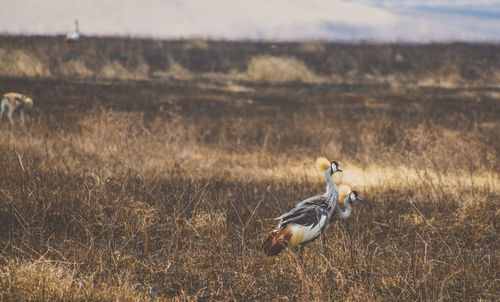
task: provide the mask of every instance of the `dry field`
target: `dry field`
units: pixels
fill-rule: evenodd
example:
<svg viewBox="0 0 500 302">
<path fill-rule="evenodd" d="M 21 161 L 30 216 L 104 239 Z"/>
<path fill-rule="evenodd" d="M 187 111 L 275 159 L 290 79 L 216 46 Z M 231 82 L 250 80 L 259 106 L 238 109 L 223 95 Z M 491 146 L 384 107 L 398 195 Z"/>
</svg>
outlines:
<svg viewBox="0 0 500 302">
<path fill-rule="evenodd" d="M 497 301 L 500 288 L 500 91 L 496 88 L 419 88 L 415 86 L 344 84 L 308 78 L 300 82 L 267 83 L 258 69 L 244 76 L 200 78 L 122 80 L 0 77 L 0 88 L 33 94 L 37 107 L 28 114 L 26 129 L 14 128 L 4 121 L 0 126 L 0 300 L 65 301 L 198 301 Z M 326 246 L 319 240 L 307 246 L 302 262 L 292 250 L 275 257 L 266 257 L 259 249 L 267 233 L 274 227 L 274 218 L 302 199 L 324 191 L 324 179 L 313 163 L 318 155 L 337 160 L 344 171 L 333 178 L 358 190 L 364 202 L 356 204 L 349 221 L 333 221 L 325 233 Z M 326 51 L 319 46 L 301 46 L 303 50 Z M 193 71 L 181 66 L 177 69 L 193 77 Z M 259 74 L 255 82 L 250 75 Z"/>
</svg>

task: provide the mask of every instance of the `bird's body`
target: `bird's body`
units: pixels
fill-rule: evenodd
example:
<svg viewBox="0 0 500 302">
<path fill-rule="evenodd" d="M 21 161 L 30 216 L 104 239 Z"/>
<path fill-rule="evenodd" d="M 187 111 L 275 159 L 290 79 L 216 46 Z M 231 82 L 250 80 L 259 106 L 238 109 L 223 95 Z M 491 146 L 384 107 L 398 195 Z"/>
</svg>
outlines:
<svg viewBox="0 0 500 302">
<path fill-rule="evenodd" d="M 33 106 L 33 100 L 29 97 L 23 94 L 12 92 L 10 92 L 3 94 L 0 105 L 0 122 L 5 111 L 8 110 L 7 115 L 11 123 L 11 124 L 15 124 L 14 123 L 12 115 L 13 116 L 14 111 L 19 111 L 21 118 L 21 123 L 23 126 L 25 122 L 24 119 L 24 109 L 30 110 Z"/>
<path fill-rule="evenodd" d="M 314 240 L 319 237 L 321 233 L 326 227 L 328 220 L 328 215 L 322 207 L 317 207 L 315 208 L 311 207 L 308 209 L 300 212 L 301 218 L 291 223 L 285 224 L 280 221 L 275 229 L 269 235 L 262 247 L 265 253 L 270 256 L 279 254 L 285 247 L 294 248 L 301 244 L 305 244 Z"/>
<path fill-rule="evenodd" d="M 326 215 L 322 215 L 319 217 L 319 221 L 315 218 L 313 223 L 309 226 L 295 223 L 290 225 L 289 227 L 291 231 L 292 235 L 290 242 L 288 247 L 292 248 L 297 246 L 302 243 L 306 243 L 311 241 L 317 238 L 324 229 L 326 227 L 327 217 Z"/>
<path fill-rule="evenodd" d="M 75 20 L 75 31 L 69 32 L 66 34 L 66 38 L 65 38 L 67 42 L 75 42 L 79 40 L 80 36 L 79 29 L 79 25 L 78 20 Z"/>
<path fill-rule="evenodd" d="M 325 194 L 309 198 L 302 201 L 289 211 L 276 218 L 279 222 L 275 229 L 269 234 L 262 247 L 264 251 L 267 255 L 277 255 L 284 247 L 293 248 L 299 245 L 308 243 L 318 238 L 325 229 L 336 207 L 338 196 L 338 189 L 332 178 L 332 174 L 336 172 L 341 172 L 336 162 L 332 162 L 325 172 L 325 178 L 327 182 L 327 189 Z"/>
</svg>

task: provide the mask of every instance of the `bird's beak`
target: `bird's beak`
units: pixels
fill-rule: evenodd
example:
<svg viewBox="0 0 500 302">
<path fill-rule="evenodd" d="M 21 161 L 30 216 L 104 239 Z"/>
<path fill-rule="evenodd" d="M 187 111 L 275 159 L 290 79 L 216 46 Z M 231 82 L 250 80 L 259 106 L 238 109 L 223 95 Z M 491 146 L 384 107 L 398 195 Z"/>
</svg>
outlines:
<svg viewBox="0 0 500 302">
<path fill-rule="evenodd" d="M 356 197 L 356 200 L 361 201 L 363 201 L 360 197 Z"/>
<path fill-rule="evenodd" d="M 337 172 L 343 172 L 343 170 L 338 168 L 337 167 Z"/>
</svg>

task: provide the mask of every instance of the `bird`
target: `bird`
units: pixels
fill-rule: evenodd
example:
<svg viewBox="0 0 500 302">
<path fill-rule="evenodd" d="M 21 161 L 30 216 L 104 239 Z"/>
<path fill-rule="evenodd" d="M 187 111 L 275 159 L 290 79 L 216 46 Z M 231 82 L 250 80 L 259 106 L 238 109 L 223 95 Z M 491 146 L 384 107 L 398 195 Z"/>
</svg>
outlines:
<svg viewBox="0 0 500 302">
<path fill-rule="evenodd" d="M 78 19 L 75 19 L 75 31 L 69 32 L 66 35 L 66 36 L 65 40 L 68 42 L 75 42 L 79 40 L 80 36 L 79 30 L 79 26 Z"/>
<path fill-rule="evenodd" d="M 12 92 L 2 94 L 2 98 L 0 104 L 0 122 L 5 111 L 8 110 L 7 115 L 12 125 L 14 125 L 13 116 L 14 111 L 19 111 L 21 118 L 21 123 L 24 127 L 25 122 L 24 115 L 24 110 L 30 110 L 33 106 L 33 102 L 32 98 L 27 96 L 23 94 Z"/>
<path fill-rule="evenodd" d="M 329 162 L 326 158 L 318 158 L 317 163 L 321 169 L 326 169 L 324 173 L 327 184 L 326 192 L 324 194 L 308 198 L 300 202 L 293 208 L 289 211 L 276 218 L 279 222 L 274 230 L 270 232 L 263 244 L 262 249 L 266 255 L 271 256 L 278 255 L 285 247 L 294 248 L 298 246 L 301 248 L 306 244 L 313 241 L 318 238 L 325 229 L 335 209 L 338 198 L 338 189 L 333 180 L 332 175 L 337 172 L 342 172 L 336 161 Z"/>
<path fill-rule="evenodd" d="M 351 191 L 350 187 L 344 184 L 339 186 L 339 199 L 343 199 L 343 202 L 345 209 L 343 212 L 338 204 L 335 210 L 334 210 L 336 214 L 336 218 L 343 220 L 345 220 L 350 217 L 352 210 L 351 202 L 353 202 L 356 200 L 361 201 L 363 200 L 359 197 L 359 193 L 356 191 Z"/>
<path fill-rule="evenodd" d="M 333 183 L 332 174 L 335 172 L 327 173 L 332 164 L 335 164 L 337 168 L 336 172 L 341 172 L 343 171 L 338 168 L 338 163 L 335 161 L 330 162 L 326 157 L 318 157 L 316 161 L 316 166 L 320 171 L 325 170 L 325 174 L 324 174 L 327 186 L 326 188 L 326 192 L 335 192 L 336 195 L 333 201 L 333 208 L 335 208 L 337 204 L 338 196 L 338 189 L 334 182 Z M 323 195 L 318 195 L 313 197 L 308 198 L 298 203 L 295 207 L 297 207 L 305 203 L 315 200 L 323 198 Z"/>
</svg>

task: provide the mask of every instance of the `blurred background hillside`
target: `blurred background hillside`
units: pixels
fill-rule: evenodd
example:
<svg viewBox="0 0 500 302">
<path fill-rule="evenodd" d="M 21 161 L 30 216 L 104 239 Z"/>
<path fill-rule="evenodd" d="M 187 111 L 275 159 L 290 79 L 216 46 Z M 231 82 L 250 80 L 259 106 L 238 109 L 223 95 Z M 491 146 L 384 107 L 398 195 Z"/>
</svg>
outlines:
<svg viewBox="0 0 500 302">
<path fill-rule="evenodd" d="M 166 80 L 170 79 L 185 80 L 201 79 L 212 81 L 336 83 L 387 85 L 391 88 L 437 86 L 449 88 L 500 87 L 500 44 L 447 43 L 417 44 L 376 44 L 330 43 L 315 41 L 278 43 L 266 42 L 247 42 L 215 41 L 196 39 L 165 41 L 146 39 L 84 37 L 78 43 L 67 44 L 62 37 L 36 36 L 1 36 L 0 41 L 0 77 L 32 77 L 95 80 Z"/>
</svg>

